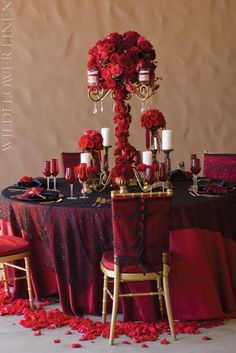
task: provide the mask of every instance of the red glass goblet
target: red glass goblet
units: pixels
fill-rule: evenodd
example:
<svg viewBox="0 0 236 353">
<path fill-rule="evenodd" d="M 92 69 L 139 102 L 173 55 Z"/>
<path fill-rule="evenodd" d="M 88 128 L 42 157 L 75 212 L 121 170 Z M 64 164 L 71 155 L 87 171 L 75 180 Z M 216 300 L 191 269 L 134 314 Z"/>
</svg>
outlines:
<svg viewBox="0 0 236 353">
<path fill-rule="evenodd" d="M 79 197 L 83 199 L 88 198 L 85 194 L 85 184 L 88 178 L 87 163 L 81 163 L 79 166 L 79 171 L 78 176 L 79 180 L 82 185 L 82 191 L 83 195 Z"/>
<path fill-rule="evenodd" d="M 197 184 L 197 174 L 199 174 L 201 170 L 201 166 L 200 159 L 195 157 L 191 159 L 191 164 L 190 169 L 193 174 L 193 187 L 197 189 L 198 185 Z"/>
<path fill-rule="evenodd" d="M 56 190 L 56 176 L 58 175 L 59 171 L 58 160 L 56 159 L 52 159 L 51 162 L 51 175 L 53 176 L 54 180 L 54 190 Z"/>
<path fill-rule="evenodd" d="M 43 163 L 43 167 L 42 171 L 43 173 L 47 178 L 47 187 L 48 191 L 50 189 L 50 185 L 49 182 L 50 184 L 51 168 L 51 162 L 49 161 L 44 161 Z"/>
<path fill-rule="evenodd" d="M 152 189 L 153 185 L 157 179 L 156 173 L 154 169 L 154 168 L 150 167 L 152 166 L 148 166 L 146 167 L 145 176 L 145 182 L 150 185 L 150 194 L 152 193 Z"/>
<path fill-rule="evenodd" d="M 166 167 L 165 163 L 160 163 L 159 166 L 159 181 L 161 181 L 162 185 L 162 192 L 166 191 L 165 190 L 165 183 L 167 179 Z"/>
<path fill-rule="evenodd" d="M 69 167 L 67 167 L 65 173 L 65 177 L 66 181 L 70 184 L 70 197 L 67 197 L 67 199 L 72 199 L 70 200 L 77 199 L 77 197 L 74 197 L 73 190 L 75 179 L 76 181 L 75 174 L 73 168 Z"/>
</svg>

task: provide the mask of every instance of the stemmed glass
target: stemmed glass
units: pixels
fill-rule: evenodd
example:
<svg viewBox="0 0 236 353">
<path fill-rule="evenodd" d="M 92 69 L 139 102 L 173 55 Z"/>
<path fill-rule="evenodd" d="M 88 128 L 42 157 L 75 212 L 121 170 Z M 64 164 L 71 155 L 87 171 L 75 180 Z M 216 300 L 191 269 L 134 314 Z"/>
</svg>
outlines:
<svg viewBox="0 0 236 353">
<path fill-rule="evenodd" d="M 196 155 L 193 155 L 192 159 L 191 157 L 191 164 L 190 169 L 193 174 L 193 187 L 197 189 L 198 185 L 197 184 L 197 175 L 201 170 L 201 166 L 200 159 L 195 157 L 197 156 Z"/>
<path fill-rule="evenodd" d="M 85 183 L 88 177 L 87 167 L 87 163 L 81 163 L 79 166 L 79 171 L 78 176 L 79 180 L 82 185 L 82 191 L 83 195 L 79 197 L 83 199 L 88 198 L 85 194 Z"/>
<path fill-rule="evenodd" d="M 165 190 L 165 183 L 167 179 L 167 176 L 165 163 L 160 163 L 159 166 L 159 181 L 161 181 L 162 185 L 162 192 L 166 191 Z"/>
<path fill-rule="evenodd" d="M 77 197 L 74 197 L 73 190 L 74 184 L 76 177 L 75 179 L 75 174 L 73 168 L 69 167 L 67 167 L 65 173 L 65 177 L 66 181 L 70 184 L 70 197 L 67 197 L 67 199 L 74 200 L 72 199 L 77 199 Z"/>
<path fill-rule="evenodd" d="M 51 175 L 53 176 L 54 182 L 54 189 L 56 192 L 56 176 L 58 175 L 59 171 L 58 160 L 56 159 L 52 159 L 51 162 Z"/>
<path fill-rule="evenodd" d="M 47 177 L 47 190 L 51 189 L 50 188 L 50 184 L 51 168 L 51 162 L 49 161 L 44 161 L 43 164 L 43 171 L 42 169 L 43 174 Z"/>
<path fill-rule="evenodd" d="M 154 184 L 156 180 L 157 179 L 156 174 L 154 169 L 150 167 L 147 167 L 145 173 L 144 179 L 146 183 L 150 185 L 150 196 L 152 192 L 153 183 Z"/>
</svg>

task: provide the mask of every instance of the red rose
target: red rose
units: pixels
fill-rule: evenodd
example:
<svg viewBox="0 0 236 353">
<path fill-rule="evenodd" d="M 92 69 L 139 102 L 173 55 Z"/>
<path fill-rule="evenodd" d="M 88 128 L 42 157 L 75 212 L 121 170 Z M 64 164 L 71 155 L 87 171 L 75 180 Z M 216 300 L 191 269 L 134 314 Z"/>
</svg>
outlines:
<svg viewBox="0 0 236 353">
<path fill-rule="evenodd" d="M 105 80 L 106 86 L 108 89 L 113 88 L 117 87 L 116 86 L 116 83 L 114 79 L 111 77 L 109 77 Z"/>
<path fill-rule="evenodd" d="M 122 73 L 122 68 L 117 64 L 111 67 L 111 73 L 115 76 L 117 77 L 121 75 Z"/>
<path fill-rule="evenodd" d="M 122 35 L 118 34 L 120 33 L 115 32 L 110 34 L 105 38 L 108 42 L 114 43 L 113 44 L 115 45 L 122 41 Z"/>
<path fill-rule="evenodd" d="M 114 52 L 115 53 L 112 53 L 109 59 L 112 64 L 120 64 L 120 55 L 118 53 Z"/>
<path fill-rule="evenodd" d="M 110 77 L 111 77 L 111 73 L 106 69 L 104 70 L 103 70 L 101 74 L 102 78 L 106 80 Z"/>
</svg>

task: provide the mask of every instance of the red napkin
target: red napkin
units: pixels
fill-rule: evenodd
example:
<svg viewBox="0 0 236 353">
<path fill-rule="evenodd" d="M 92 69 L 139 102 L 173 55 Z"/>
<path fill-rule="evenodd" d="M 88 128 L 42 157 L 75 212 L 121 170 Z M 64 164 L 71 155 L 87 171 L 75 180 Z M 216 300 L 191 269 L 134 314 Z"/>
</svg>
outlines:
<svg viewBox="0 0 236 353">
<path fill-rule="evenodd" d="M 206 186 L 205 190 L 207 193 L 218 194 L 226 194 L 228 193 L 228 189 L 220 185 L 215 183 L 211 183 Z"/>
<path fill-rule="evenodd" d="M 41 194 L 44 190 L 44 188 L 40 187 L 34 187 L 27 189 L 23 194 L 22 196 L 25 198 L 29 198 L 33 196 L 40 196 Z"/>
</svg>

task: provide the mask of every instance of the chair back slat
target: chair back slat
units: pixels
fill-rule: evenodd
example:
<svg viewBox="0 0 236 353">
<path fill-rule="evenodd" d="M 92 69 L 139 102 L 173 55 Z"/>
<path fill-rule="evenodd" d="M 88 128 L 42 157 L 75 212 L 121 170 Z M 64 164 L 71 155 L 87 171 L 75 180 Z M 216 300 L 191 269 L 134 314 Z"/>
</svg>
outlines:
<svg viewBox="0 0 236 353">
<path fill-rule="evenodd" d="M 223 180 L 230 183 L 236 183 L 236 154 L 230 153 L 211 153 L 205 152 L 204 155 L 204 168 L 203 173 L 204 177 L 208 178 L 215 179 Z"/>
<path fill-rule="evenodd" d="M 64 178 L 65 176 L 65 172 L 67 167 L 69 167 L 73 168 L 80 164 L 80 152 L 61 152 L 60 155 L 61 155 L 61 159 L 62 171 Z"/>
</svg>

